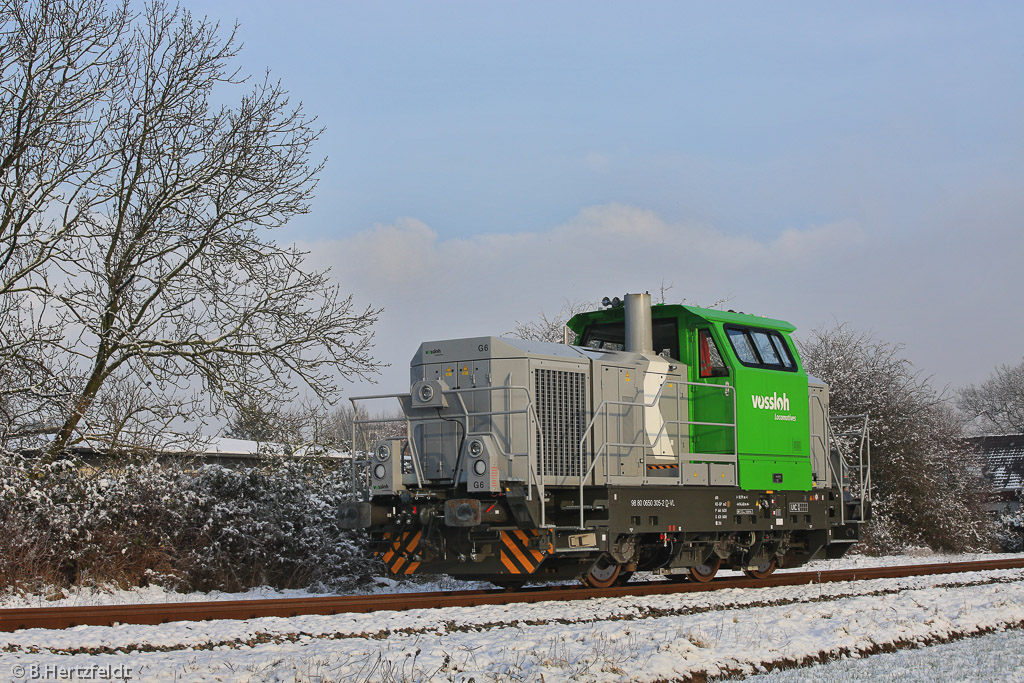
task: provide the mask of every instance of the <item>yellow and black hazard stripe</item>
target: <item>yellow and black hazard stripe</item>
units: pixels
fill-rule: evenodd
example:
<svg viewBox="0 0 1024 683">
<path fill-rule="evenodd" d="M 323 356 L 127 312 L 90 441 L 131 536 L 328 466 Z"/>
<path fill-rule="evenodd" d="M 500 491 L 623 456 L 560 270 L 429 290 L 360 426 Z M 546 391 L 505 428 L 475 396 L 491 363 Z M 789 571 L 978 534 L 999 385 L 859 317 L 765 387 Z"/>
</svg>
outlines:
<svg viewBox="0 0 1024 683">
<path fill-rule="evenodd" d="M 528 575 L 534 573 L 551 549 L 550 545 L 545 549 L 529 548 L 530 543 L 538 534 L 537 530 L 515 530 L 501 532 L 501 546 L 500 550 L 501 574 Z"/>
<path fill-rule="evenodd" d="M 386 532 L 383 537 L 390 542 L 386 549 L 377 553 L 392 574 L 412 575 L 421 564 L 413 559 L 422 534 L 421 530 L 414 532 L 400 532 L 394 533 Z"/>
<path fill-rule="evenodd" d="M 677 469 L 679 468 L 678 464 L 666 464 L 662 465 L 646 465 L 647 470 Z"/>
</svg>

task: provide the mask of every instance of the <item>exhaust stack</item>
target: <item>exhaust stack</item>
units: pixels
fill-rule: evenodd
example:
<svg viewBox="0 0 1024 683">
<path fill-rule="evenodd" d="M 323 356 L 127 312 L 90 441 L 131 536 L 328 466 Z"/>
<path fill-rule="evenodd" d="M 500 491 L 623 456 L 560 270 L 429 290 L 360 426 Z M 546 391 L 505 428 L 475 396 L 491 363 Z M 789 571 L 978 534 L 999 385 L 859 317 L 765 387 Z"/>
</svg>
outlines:
<svg viewBox="0 0 1024 683">
<path fill-rule="evenodd" d="M 653 328 L 651 310 L 651 297 L 649 293 L 642 294 L 625 294 L 625 350 L 629 352 L 653 354 Z"/>
</svg>

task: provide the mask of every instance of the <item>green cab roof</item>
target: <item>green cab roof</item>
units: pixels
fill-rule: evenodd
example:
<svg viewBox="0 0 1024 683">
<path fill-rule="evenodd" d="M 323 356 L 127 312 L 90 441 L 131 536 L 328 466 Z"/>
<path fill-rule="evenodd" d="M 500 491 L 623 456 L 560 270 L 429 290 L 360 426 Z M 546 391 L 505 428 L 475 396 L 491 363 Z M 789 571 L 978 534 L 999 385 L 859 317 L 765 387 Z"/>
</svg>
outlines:
<svg viewBox="0 0 1024 683">
<path fill-rule="evenodd" d="M 687 317 L 687 314 L 705 319 L 709 322 L 767 328 L 787 333 L 793 332 L 796 328 L 790 323 L 782 320 L 741 313 L 676 304 L 655 304 L 652 308 L 652 316 L 656 318 Z M 608 322 L 624 319 L 624 308 L 620 306 L 612 309 L 604 309 L 578 314 L 568 321 L 567 326 L 577 334 L 581 334 L 586 324 L 599 321 Z"/>
</svg>

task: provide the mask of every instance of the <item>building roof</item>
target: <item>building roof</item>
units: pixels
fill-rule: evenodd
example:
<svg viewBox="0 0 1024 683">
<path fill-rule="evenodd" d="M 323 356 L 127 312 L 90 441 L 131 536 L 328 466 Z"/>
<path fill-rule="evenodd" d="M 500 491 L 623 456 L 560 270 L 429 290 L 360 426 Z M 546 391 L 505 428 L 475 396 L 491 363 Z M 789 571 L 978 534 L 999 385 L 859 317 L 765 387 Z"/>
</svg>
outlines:
<svg viewBox="0 0 1024 683">
<path fill-rule="evenodd" d="M 1011 434 L 1007 435 L 989 435 L 971 438 L 971 441 L 978 446 L 988 476 L 997 491 L 1018 491 L 1024 488 L 1024 434 Z"/>
<path fill-rule="evenodd" d="M 351 454 L 347 451 L 319 446 L 300 445 L 294 446 L 272 442 L 263 442 L 223 437 L 184 435 L 167 432 L 156 436 L 145 451 L 163 456 L 191 456 L 211 461 L 224 460 L 257 460 L 267 455 L 298 459 L 306 457 L 325 458 L 338 460 L 351 458 Z M 85 440 L 72 446 L 69 451 L 81 457 L 102 456 L 109 455 L 109 446 L 104 443 Z"/>
</svg>

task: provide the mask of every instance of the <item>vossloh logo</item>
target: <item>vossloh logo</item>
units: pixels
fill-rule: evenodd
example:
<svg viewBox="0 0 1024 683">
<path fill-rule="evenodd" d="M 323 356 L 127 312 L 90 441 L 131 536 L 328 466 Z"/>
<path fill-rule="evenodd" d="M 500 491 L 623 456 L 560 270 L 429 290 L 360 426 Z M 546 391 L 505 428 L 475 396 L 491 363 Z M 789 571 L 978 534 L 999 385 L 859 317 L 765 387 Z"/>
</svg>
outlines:
<svg viewBox="0 0 1024 683">
<path fill-rule="evenodd" d="M 790 411 L 790 405 L 789 400 L 784 392 L 780 397 L 776 391 L 771 396 L 765 395 L 752 395 L 752 404 L 755 409 L 759 409 L 773 411 Z M 775 414 L 775 420 L 780 421 L 795 421 L 797 417 L 790 415 L 785 415 Z"/>
</svg>

